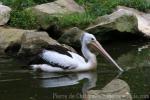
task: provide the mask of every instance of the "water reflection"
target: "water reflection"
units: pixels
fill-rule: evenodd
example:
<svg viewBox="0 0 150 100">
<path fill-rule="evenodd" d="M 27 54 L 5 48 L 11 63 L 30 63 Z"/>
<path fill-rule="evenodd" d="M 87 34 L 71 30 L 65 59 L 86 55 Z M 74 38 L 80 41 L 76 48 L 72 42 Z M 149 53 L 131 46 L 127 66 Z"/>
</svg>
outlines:
<svg viewBox="0 0 150 100">
<path fill-rule="evenodd" d="M 95 72 L 91 72 L 75 73 L 66 74 L 54 73 L 48 73 L 42 72 L 44 73 L 40 73 L 33 78 L 39 79 L 38 82 L 41 87 L 46 88 L 62 87 L 67 86 L 75 85 L 80 83 L 80 81 L 85 80 L 87 80 L 83 82 L 82 91 L 83 93 L 92 88 L 96 86 L 97 77 L 97 73 Z"/>
<path fill-rule="evenodd" d="M 83 100 L 87 99 L 87 96 L 89 99 L 89 95 L 91 95 L 89 91 L 92 91 L 93 88 L 96 87 L 97 77 L 97 72 L 90 72 L 76 73 L 66 74 L 50 73 L 46 73 L 42 72 L 44 73 L 39 73 L 35 75 L 34 74 L 34 79 L 37 79 L 36 83 L 38 83 L 40 87 L 45 88 L 51 89 L 52 88 L 56 88 L 60 89 L 62 87 L 70 86 L 74 86 L 78 84 L 83 83 L 81 88 L 82 92 L 81 91 L 80 96 L 79 98 L 77 97 L 78 93 L 76 94 L 74 94 L 74 98 L 80 99 L 85 99 Z M 121 80 L 121 81 L 118 79 L 122 73 L 118 73 L 117 75 L 113 77 L 111 81 L 110 81 L 106 84 L 104 85 L 107 85 L 103 87 L 100 91 L 107 92 L 109 93 L 105 95 L 108 96 L 109 96 L 110 90 L 113 94 L 114 90 L 115 92 L 121 89 L 125 89 L 123 88 L 127 86 L 127 90 L 128 88 L 130 91 L 129 87 L 125 81 Z M 55 93 L 54 91 L 55 97 L 56 95 L 57 94 L 57 97 L 54 98 L 59 98 L 59 96 L 62 96 L 68 98 L 66 99 L 71 99 L 69 98 L 70 94 L 63 94 L 65 93 L 60 94 Z M 126 94 L 121 94 L 124 95 Z M 97 89 L 96 91 L 98 91 Z M 86 81 L 83 81 L 84 80 Z M 116 80 L 118 81 L 115 81 Z"/>
<path fill-rule="evenodd" d="M 132 50 L 125 54 L 123 54 L 119 57 L 118 58 L 117 62 L 125 68 L 127 69 L 125 70 L 134 69 L 132 68 L 146 67 L 150 66 L 150 44 L 146 44 L 142 46 Z"/>
</svg>

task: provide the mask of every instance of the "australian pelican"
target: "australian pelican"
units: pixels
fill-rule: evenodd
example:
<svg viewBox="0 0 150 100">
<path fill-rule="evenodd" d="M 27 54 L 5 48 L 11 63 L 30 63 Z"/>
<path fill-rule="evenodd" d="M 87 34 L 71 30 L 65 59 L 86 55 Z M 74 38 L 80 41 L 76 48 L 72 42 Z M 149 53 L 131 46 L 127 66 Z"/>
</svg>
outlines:
<svg viewBox="0 0 150 100">
<path fill-rule="evenodd" d="M 85 59 L 81 56 L 73 52 L 69 51 L 69 50 L 58 45 L 52 45 L 46 48 L 42 49 L 40 53 L 36 56 L 38 56 L 38 60 L 36 60 L 36 63 L 30 63 L 30 66 L 35 70 L 39 69 L 43 71 L 52 72 L 71 72 L 86 71 L 96 69 L 97 63 L 96 56 L 88 49 L 88 45 L 90 45 L 101 53 L 108 61 L 114 65 L 121 71 L 123 71 L 123 69 L 118 66 L 118 65 L 111 57 L 103 48 L 93 35 L 88 33 L 83 33 L 80 40 L 81 40 L 81 42 L 82 48 L 81 48 L 83 55 L 85 58 Z"/>
</svg>

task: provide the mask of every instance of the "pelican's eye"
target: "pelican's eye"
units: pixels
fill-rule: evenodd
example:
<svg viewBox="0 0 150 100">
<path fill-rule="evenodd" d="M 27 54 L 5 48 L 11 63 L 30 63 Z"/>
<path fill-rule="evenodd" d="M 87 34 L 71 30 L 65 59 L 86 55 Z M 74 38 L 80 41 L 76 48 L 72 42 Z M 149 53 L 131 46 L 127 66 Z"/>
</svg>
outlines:
<svg viewBox="0 0 150 100">
<path fill-rule="evenodd" d="M 92 41 L 94 41 L 94 38 L 91 38 Z"/>
</svg>

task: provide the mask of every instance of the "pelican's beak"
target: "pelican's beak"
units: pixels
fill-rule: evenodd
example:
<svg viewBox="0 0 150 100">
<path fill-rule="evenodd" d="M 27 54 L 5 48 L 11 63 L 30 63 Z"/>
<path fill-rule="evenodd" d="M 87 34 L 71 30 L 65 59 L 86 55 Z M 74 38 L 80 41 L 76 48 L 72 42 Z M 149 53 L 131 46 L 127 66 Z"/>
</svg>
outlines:
<svg viewBox="0 0 150 100">
<path fill-rule="evenodd" d="M 105 57 L 108 61 L 114 65 L 121 71 L 123 71 L 123 69 L 119 67 L 119 66 L 113 59 L 105 50 L 98 41 L 94 40 L 96 41 L 92 41 L 91 43 L 92 45 L 93 46 Z"/>
</svg>

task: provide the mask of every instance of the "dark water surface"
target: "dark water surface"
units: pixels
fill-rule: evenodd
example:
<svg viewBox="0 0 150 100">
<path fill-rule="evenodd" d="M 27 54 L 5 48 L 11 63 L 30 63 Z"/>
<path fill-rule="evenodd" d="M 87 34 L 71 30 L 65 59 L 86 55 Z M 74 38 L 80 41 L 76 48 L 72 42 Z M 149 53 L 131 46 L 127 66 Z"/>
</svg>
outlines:
<svg viewBox="0 0 150 100">
<path fill-rule="evenodd" d="M 112 66 L 104 59 L 100 57 L 102 56 L 98 56 L 98 64 L 97 69 L 99 69 L 95 72 L 64 74 L 44 73 L 45 72 L 40 73 L 31 71 L 26 69 L 22 69 L 23 65 L 17 61 L 8 57 L 2 56 L 0 56 L 0 100 L 54 100 L 61 100 L 65 99 L 66 100 L 70 99 L 75 100 L 82 100 L 82 94 L 86 93 L 86 91 L 91 90 L 100 90 L 105 86 L 112 80 L 116 78 L 118 78 L 125 81 L 129 86 L 131 95 L 132 95 L 133 100 L 135 99 L 142 100 L 146 99 L 149 95 L 150 93 L 150 47 L 148 42 L 144 43 L 134 42 L 129 42 L 127 43 L 123 42 L 119 43 L 118 42 L 114 43 L 109 44 L 111 45 L 106 45 L 104 46 L 106 49 L 110 54 L 118 63 L 125 71 L 125 72 L 120 75 L 118 75 L 118 69 L 113 66 Z"/>
</svg>

